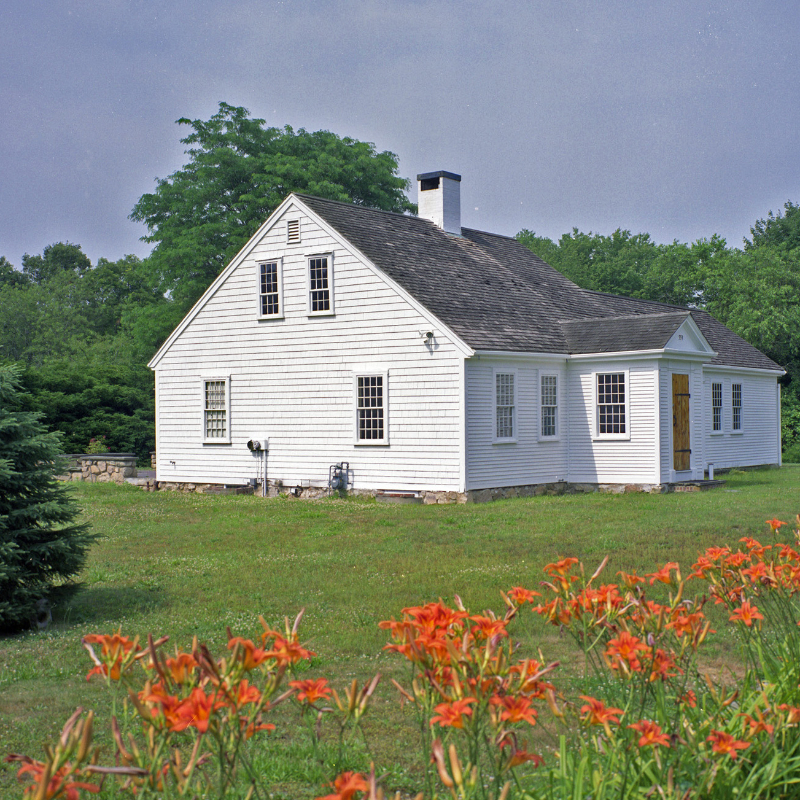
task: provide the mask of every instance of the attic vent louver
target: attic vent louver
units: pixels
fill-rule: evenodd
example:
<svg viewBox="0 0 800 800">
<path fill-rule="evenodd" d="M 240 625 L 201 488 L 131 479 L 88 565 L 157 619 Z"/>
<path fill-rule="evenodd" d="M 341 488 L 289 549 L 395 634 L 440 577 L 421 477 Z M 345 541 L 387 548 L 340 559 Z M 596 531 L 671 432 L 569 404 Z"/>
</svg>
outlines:
<svg viewBox="0 0 800 800">
<path fill-rule="evenodd" d="M 292 244 L 301 242 L 300 233 L 300 220 L 289 220 L 287 223 L 287 243 Z"/>
</svg>

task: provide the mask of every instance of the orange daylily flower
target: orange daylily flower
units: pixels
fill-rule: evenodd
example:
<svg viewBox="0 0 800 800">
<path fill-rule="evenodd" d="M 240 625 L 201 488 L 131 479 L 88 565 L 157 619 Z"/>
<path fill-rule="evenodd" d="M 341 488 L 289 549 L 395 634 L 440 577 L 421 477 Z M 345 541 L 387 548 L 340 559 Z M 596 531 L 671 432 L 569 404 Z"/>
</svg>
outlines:
<svg viewBox="0 0 800 800">
<path fill-rule="evenodd" d="M 651 683 L 659 678 L 663 680 L 681 673 L 683 671 L 676 666 L 674 658 L 661 649 L 657 649 L 650 665 L 651 672 L 649 680 Z"/>
<path fill-rule="evenodd" d="M 469 617 L 469 619 L 476 623 L 471 629 L 474 636 L 486 639 L 490 639 L 496 636 L 508 636 L 506 629 L 508 621 L 503 619 L 494 619 L 491 617 L 479 615 Z"/>
<path fill-rule="evenodd" d="M 623 710 L 618 708 L 608 707 L 601 701 L 589 696 L 580 695 L 580 698 L 588 702 L 581 707 L 582 720 L 591 725 L 602 725 L 607 728 L 609 722 L 616 724 L 620 724 L 619 715 L 623 714 Z"/>
<path fill-rule="evenodd" d="M 737 757 L 737 750 L 743 750 L 750 747 L 750 743 L 734 739 L 732 735 L 722 731 L 713 730 L 706 740 L 712 742 L 712 751 L 718 753 L 730 755 L 734 761 Z"/>
<path fill-rule="evenodd" d="M 194 727 L 201 733 L 207 732 L 213 711 L 224 705 L 224 701 L 220 698 L 213 695 L 206 695 L 202 689 L 198 687 L 193 689 L 189 697 L 182 702 L 178 710 L 180 722 L 171 729 L 175 731 L 181 731 L 188 727 Z"/>
<path fill-rule="evenodd" d="M 524 748 L 527 746 L 525 741 L 522 742 L 522 747 L 518 746 L 515 735 L 507 732 L 498 743 L 501 749 L 510 748 L 511 752 L 505 764 L 504 769 L 512 769 L 515 767 L 527 762 L 533 762 L 534 767 L 538 767 L 545 763 L 541 756 L 527 752 Z"/>
<path fill-rule="evenodd" d="M 788 524 L 775 518 L 765 521 L 771 528 L 773 532 L 777 531 L 781 527 Z"/>
<path fill-rule="evenodd" d="M 650 578 L 650 585 L 653 585 L 657 581 L 666 584 L 672 584 L 674 580 L 670 573 L 679 570 L 679 566 L 677 562 L 669 562 L 654 573 L 645 574 L 645 577 Z"/>
<path fill-rule="evenodd" d="M 763 558 L 765 551 L 771 549 L 771 545 L 764 546 L 752 537 L 743 537 L 738 541 L 743 542 L 753 556 L 757 558 Z"/>
<path fill-rule="evenodd" d="M 192 655 L 187 653 L 178 653 L 175 658 L 166 658 L 166 665 L 174 682 L 180 685 L 184 684 L 189 680 L 191 673 L 199 664 Z"/>
<path fill-rule="evenodd" d="M 250 686 L 247 679 L 242 680 L 234 687 L 235 691 L 232 695 L 232 699 L 238 709 L 247 704 L 260 702 L 262 696 L 260 690 L 255 686 Z"/>
<path fill-rule="evenodd" d="M 734 610 L 733 614 L 729 617 L 730 621 L 744 622 L 747 627 L 751 627 L 754 620 L 763 620 L 764 616 L 758 611 L 757 607 L 753 605 L 748 601 L 744 601 L 740 608 Z"/>
<path fill-rule="evenodd" d="M 245 671 L 250 671 L 254 669 L 262 663 L 270 658 L 271 654 L 262 649 L 257 647 L 251 640 L 240 637 L 234 637 L 229 640 L 228 645 L 228 649 L 232 650 L 234 655 L 239 661 Z"/>
<path fill-rule="evenodd" d="M 749 725 L 749 736 L 754 736 L 763 731 L 770 735 L 772 735 L 775 726 L 765 722 L 763 715 L 760 709 L 756 709 L 756 714 L 757 718 L 754 718 L 750 715 L 743 713 L 739 714 L 739 716 L 744 718 L 746 725 Z"/>
<path fill-rule="evenodd" d="M 265 730 L 270 732 L 276 730 L 276 725 L 269 723 L 262 723 L 259 716 L 256 722 L 252 722 L 248 724 L 246 719 L 241 719 L 241 725 L 243 728 L 246 726 L 244 733 L 246 739 L 250 739 L 254 734 L 260 731 Z"/>
<path fill-rule="evenodd" d="M 141 701 L 147 703 L 157 703 L 161 708 L 161 712 L 169 730 L 181 730 L 186 729 L 180 711 L 182 703 L 178 697 L 169 694 L 161 683 L 157 683 L 151 690 L 149 694 L 144 691 L 140 692 L 138 696 Z M 157 717 L 153 719 L 157 723 Z"/>
<path fill-rule="evenodd" d="M 570 570 L 573 565 L 580 561 L 574 557 L 566 557 L 554 563 L 547 564 L 544 568 L 545 572 L 551 575 L 557 574 L 563 578 Z M 575 576 L 571 576 L 575 579 Z"/>
<path fill-rule="evenodd" d="M 787 724 L 797 724 L 800 720 L 800 708 L 787 705 L 789 704 L 782 704 L 777 707 L 779 710 L 787 712 Z"/>
<path fill-rule="evenodd" d="M 331 786 L 335 789 L 335 793 L 318 798 L 316 800 L 351 800 L 357 792 L 364 792 L 368 791 L 369 787 L 367 780 L 359 773 L 348 771 L 339 775 Z"/>
<path fill-rule="evenodd" d="M 605 654 L 610 657 L 612 661 L 611 667 L 617 669 L 621 662 L 625 664 L 632 670 L 636 672 L 641 671 L 641 665 L 638 659 L 638 652 L 647 652 L 649 648 L 638 638 L 632 635 L 626 631 L 622 631 L 618 636 L 610 640 Z"/>
<path fill-rule="evenodd" d="M 18 780 L 27 773 L 33 780 L 35 785 L 26 790 L 25 797 L 40 797 L 44 800 L 50 800 L 54 798 L 65 798 L 65 800 L 80 800 L 79 789 L 93 793 L 99 793 L 100 787 L 94 784 L 68 780 L 72 769 L 69 765 L 65 765 L 49 778 L 46 787 L 42 795 L 40 788 L 45 775 L 45 764 L 23 756 L 9 755 L 4 760 L 8 762 L 19 760 L 24 762 L 17 774 Z"/>
<path fill-rule="evenodd" d="M 697 698 L 696 694 L 693 690 L 689 690 L 678 698 L 680 702 L 685 704 L 694 709 L 697 705 Z"/>
<path fill-rule="evenodd" d="M 538 715 L 536 710 L 532 708 L 532 702 L 529 698 L 522 696 L 511 696 L 501 697 L 493 696 L 490 701 L 491 704 L 502 708 L 500 715 L 501 720 L 513 723 L 518 722 L 527 722 L 531 725 L 535 725 L 537 720 Z"/>
<path fill-rule="evenodd" d="M 315 680 L 311 679 L 290 681 L 289 686 L 298 690 L 297 699 L 302 702 L 312 705 L 319 700 L 328 699 L 331 695 L 331 690 L 328 686 L 327 678 L 320 678 Z"/>
<path fill-rule="evenodd" d="M 99 634 L 89 634 L 82 638 L 82 642 L 95 661 L 96 665 L 87 675 L 87 681 L 95 674 L 107 676 L 112 680 L 120 680 L 123 662 L 128 661 L 128 656 L 138 645 L 138 638 L 133 640 L 121 635 L 120 629 L 114 635 Z M 101 644 L 100 660 L 105 663 L 97 664 L 97 659 L 91 646 L 93 644 Z"/>
<path fill-rule="evenodd" d="M 640 722 L 628 725 L 627 727 L 634 730 L 642 736 L 637 743 L 639 747 L 660 745 L 670 747 L 668 734 L 664 733 L 658 724 L 648 720 L 641 720 Z"/>
<path fill-rule="evenodd" d="M 622 583 L 629 589 L 633 589 L 637 584 L 646 582 L 644 578 L 637 575 L 635 570 L 629 574 L 623 571 L 616 572 L 621 579 Z"/>
<path fill-rule="evenodd" d="M 518 586 L 512 588 L 506 595 L 518 606 L 526 602 L 533 603 L 534 597 L 542 597 L 540 593 Z"/>
<path fill-rule="evenodd" d="M 439 704 L 434 709 L 438 715 L 432 718 L 430 722 L 431 726 L 436 723 L 443 727 L 463 728 L 463 717 L 472 715 L 472 710 L 469 704 L 478 702 L 471 696 L 451 702 L 447 702 Z"/>
<path fill-rule="evenodd" d="M 295 664 L 301 660 L 310 660 L 316 653 L 305 648 L 300 645 L 295 633 L 288 639 L 275 632 L 271 631 L 262 635 L 265 639 L 273 634 L 274 638 L 271 650 L 265 653 L 266 657 L 274 658 L 281 664 Z"/>
</svg>

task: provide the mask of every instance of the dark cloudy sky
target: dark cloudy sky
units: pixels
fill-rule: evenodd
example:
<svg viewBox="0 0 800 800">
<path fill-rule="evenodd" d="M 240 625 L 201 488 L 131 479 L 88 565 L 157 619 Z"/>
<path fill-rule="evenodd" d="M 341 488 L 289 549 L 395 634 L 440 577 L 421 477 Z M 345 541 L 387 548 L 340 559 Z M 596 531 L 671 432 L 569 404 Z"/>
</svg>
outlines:
<svg viewBox="0 0 800 800">
<path fill-rule="evenodd" d="M 512 235 L 524 227 L 554 238 L 574 227 L 608 233 L 618 227 L 650 233 L 656 241 L 688 241 L 718 233 L 738 247 L 754 221 L 789 200 L 800 201 L 800 2 L 796 0 L 497 0 L 2 0 L 0 13 L 0 253 L 19 267 L 21 255 L 56 241 L 78 242 L 93 259 L 147 254 L 150 248 L 139 240 L 145 229 L 126 218 L 137 199 L 185 162 L 178 117 L 208 119 L 221 101 L 243 106 L 272 125 L 323 129 L 369 141 L 398 155 L 403 177 L 442 168 L 462 174 L 463 225 Z"/>
</svg>

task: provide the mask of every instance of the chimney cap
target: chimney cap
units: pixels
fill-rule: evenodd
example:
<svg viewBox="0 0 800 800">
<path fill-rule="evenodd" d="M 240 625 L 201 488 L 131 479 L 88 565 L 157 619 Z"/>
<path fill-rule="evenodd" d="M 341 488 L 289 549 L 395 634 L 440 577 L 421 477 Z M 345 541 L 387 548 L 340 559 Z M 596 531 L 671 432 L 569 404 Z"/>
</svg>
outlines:
<svg viewBox="0 0 800 800">
<path fill-rule="evenodd" d="M 459 182 L 461 181 L 461 176 L 457 174 L 441 170 L 440 171 L 418 174 L 416 179 L 419 181 L 428 180 L 442 177 Z"/>
</svg>

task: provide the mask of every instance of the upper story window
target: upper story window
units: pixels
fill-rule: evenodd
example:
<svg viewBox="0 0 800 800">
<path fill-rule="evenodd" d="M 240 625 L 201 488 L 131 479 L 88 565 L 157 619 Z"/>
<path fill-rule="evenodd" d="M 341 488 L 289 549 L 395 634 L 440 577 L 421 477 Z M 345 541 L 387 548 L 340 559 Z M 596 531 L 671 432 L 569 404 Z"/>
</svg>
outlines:
<svg viewBox="0 0 800 800">
<path fill-rule="evenodd" d="M 229 414 L 230 406 L 230 381 L 228 376 L 202 380 L 203 402 L 203 441 L 207 443 L 229 443 L 231 439 Z"/>
<path fill-rule="evenodd" d="M 309 314 L 332 314 L 334 310 L 333 301 L 332 255 L 316 255 L 308 258 L 309 292 Z"/>
<path fill-rule="evenodd" d="M 719 383 L 712 383 L 712 432 L 722 432 L 722 382 Z"/>
<path fill-rule="evenodd" d="M 627 438 L 629 434 L 628 427 L 628 421 L 626 381 L 627 373 L 623 372 L 616 373 L 600 373 L 596 374 L 597 404 L 597 433 L 599 437 Z"/>
<path fill-rule="evenodd" d="M 742 431 L 742 385 L 739 383 L 734 383 L 731 385 L 732 395 L 732 431 Z"/>
<path fill-rule="evenodd" d="M 264 317 L 283 317 L 281 296 L 282 290 L 282 273 L 280 260 L 258 263 L 259 309 L 259 316 Z"/>
<path fill-rule="evenodd" d="M 495 372 L 495 441 L 514 441 L 516 435 L 515 402 L 515 382 L 516 374 L 512 372 Z"/>
<path fill-rule="evenodd" d="M 555 375 L 541 375 L 541 390 L 540 394 L 541 402 L 541 438 L 553 438 L 557 436 L 558 428 L 558 377 Z"/>
<path fill-rule="evenodd" d="M 375 375 L 359 375 L 355 377 L 356 400 L 356 444 L 388 444 L 386 392 L 387 373 Z"/>
</svg>

